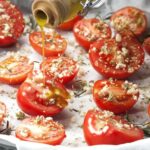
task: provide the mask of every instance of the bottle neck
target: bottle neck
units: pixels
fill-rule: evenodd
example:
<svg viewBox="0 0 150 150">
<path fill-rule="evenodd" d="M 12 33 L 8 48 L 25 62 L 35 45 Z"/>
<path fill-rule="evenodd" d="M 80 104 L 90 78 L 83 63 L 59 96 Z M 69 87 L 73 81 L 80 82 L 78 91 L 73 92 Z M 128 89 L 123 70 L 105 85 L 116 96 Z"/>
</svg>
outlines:
<svg viewBox="0 0 150 150">
<path fill-rule="evenodd" d="M 33 4 L 32 5 L 32 12 L 37 22 L 40 26 L 44 26 L 55 27 L 63 22 L 64 22 L 64 21 L 67 17 L 68 16 L 71 9 L 71 0 L 34 0 Z"/>
</svg>

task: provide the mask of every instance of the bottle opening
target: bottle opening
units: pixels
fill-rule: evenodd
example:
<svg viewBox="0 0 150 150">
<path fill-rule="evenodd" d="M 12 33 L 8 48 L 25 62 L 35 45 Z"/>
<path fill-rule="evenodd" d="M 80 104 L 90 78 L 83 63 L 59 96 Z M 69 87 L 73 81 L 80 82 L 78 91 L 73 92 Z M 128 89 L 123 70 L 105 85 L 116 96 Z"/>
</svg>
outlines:
<svg viewBox="0 0 150 150">
<path fill-rule="evenodd" d="M 35 18 L 37 22 L 40 26 L 45 26 L 48 21 L 48 17 L 46 13 L 42 10 L 36 10 L 35 13 Z"/>
</svg>

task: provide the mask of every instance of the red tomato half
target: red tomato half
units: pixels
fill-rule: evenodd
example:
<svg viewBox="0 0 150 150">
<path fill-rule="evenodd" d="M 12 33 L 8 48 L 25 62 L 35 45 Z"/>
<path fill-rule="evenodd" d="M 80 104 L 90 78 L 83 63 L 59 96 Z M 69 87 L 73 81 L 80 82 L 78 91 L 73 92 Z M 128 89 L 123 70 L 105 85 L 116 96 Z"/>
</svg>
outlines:
<svg viewBox="0 0 150 150">
<path fill-rule="evenodd" d="M 139 95 L 139 91 L 136 84 L 130 83 L 128 81 L 110 80 L 99 80 L 94 84 L 93 91 L 93 96 L 96 103 L 98 107 L 102 109 L 111 111 L 115 113 L 116 114 L 127 112 L 130 108 L 132 108 L 135 103 L 137 102 Z"/>
<path fill-rule="evenodd" d="M 52 145 L 57 145 L 61 144 L 61 143 L 66 136 L 65 133 L 64 127 L 60 124 L 56 122 L 53 121 L 52 118 L 45 118 L 41 116 L 39 116 L 35 118 L 28 118 L 24 120 L 23 121 L 17 128 L 16 131 L 16 137 L 22 140 L 26 141 L 42 143 Z"/>
<path fill-rule="evenodd" d="M 60 25 L 59 26 L 58 28 L 62 30 L 66 30 L 66 31 L 74 29 L 73 28 L 75 23 L 82 19 L 84 17 L 80 16 L 77 16 L 73 19 L 65 22 Z"/>
<path fill-rule="evenodd" d="M 131 32 L 122 31 L 122 32 L 116 34 L 115 38 L 113 39 L 104 39 L 96 42 L 92 45 L 91 46 L 89 51 L 89 55 L 91 63 L 95 69 L 96 70 L 103 75 L 107 77 L 122 79 L 126 78 L 130 76 L 140 68 L 144 61 L 144 51 L 141 45 L 134 36 L 133 33 L 131 36 Z"/>
<path fill-rule="evenodd" d="M 84 127 L 83 125 L 85 139 L 88 145 L 110 144 L 116 145 L 125 143 L 129 143 L 134 141 L 139 140 L 144 138 L 144 135 L 142 130 L 129 123 L 124 119 L 119 116 L 115 116 L 112 112 L 107 111 L 89 110 L 85 117 L 84 122 Z"/>
<path fill-rule="evenodd" d="M 44 57 L 57 56 L 64 54 L 65 51 L 67 47 L 67 41 L 62 37 L 58 34 L 56 33 L 45 33 L 44 48 L 44 52 L 43 54 L 42 43 L 42 33 L 40 32 L 34 32 L 30 34 L 29 39 L 31 45 L 34 49 L 35 50 L 40 54 L 46 56 Z"/>
<path fill-rule="evenodd" d="M 86 49 L 88 50 L 91 44 L 96 41 L 102 39 L 106 39 L 111 37 L 111 30 L 109 26 L 107 24 L 100 20 L 95 18 L 91 19 L 83 19 L 79 21 L 75 24 L 74 29 L 73 28 L 74 35 L 78 43 Z"/>
<path fill-rule="evenodd" d="M 4 103 L 0 101 L 0 124 L 1 124 L 6 114 L 6 107 Z"/>
<path fill-rule="evenodd" d="M 20 108 L 26 113 L 33 116 L 37 115 L 52 116 L 57 114 L 63 110 L 67 105 L 68 103 L 67 101 L 70 97 L 69 93 L 66 90 L 63 86 L 63 85 L 52 80 L 46 80 L 44 76 L 41 72 L 33 72 L 27 79 L 19 88 L 17 96 L 17 101 Z"/>
<path fill-rule="evenodd" d="M 52 57 L 50 58 L 49 58 L 45 60 L 44 61 L 41 66 L 41 69 L 46 76 L 46 77 L 51 79 L 52 77 L 64 84 L 65 84 L 73 80 L 77 74 L 78 73 L 78 69 L 77 62 L 70 58 L 66 57 Z"/>
<path fill-rule="evenodd" d="M 149 37 L 145 39 L 143 43 L 143 47 L 146 52 L 150 55 L 150 37 Z"/>
<path fill-rule="evenodd" d="M 23 33 L 24 27 L 25 26 L 23 16 L 19 9 L 14 5 L 12 4 L 8 1 L 0 1 L 0 32 L 0 47 L 8 46 L 14 44 L 21 35 Z"/>
<path fill-rule="evenodd" d="M 146 30 L 147 26 L 147 20 L 146 16 L 143 11 L 137 8 L 133 7 L 126 7 L 124 8 L 123 8 L 119 10 L 112 15 L 111 20 L 113 27 L 119 31 L 125 29 L 131 30 L 134 34 L 138 36 L 142 34 Z"/>
<path fill-rule="evenodd" d="M 28 74 L 33 68 L 33 63 L 31 63 L 29 59 L 25 56 L 16 55 L 12 56 L 11 56 L 4 60 L 0 62 L 0 82 L 6 83 L 9 84 L 19 84 L 23 82 L 26 78 Z"/>
</svg>

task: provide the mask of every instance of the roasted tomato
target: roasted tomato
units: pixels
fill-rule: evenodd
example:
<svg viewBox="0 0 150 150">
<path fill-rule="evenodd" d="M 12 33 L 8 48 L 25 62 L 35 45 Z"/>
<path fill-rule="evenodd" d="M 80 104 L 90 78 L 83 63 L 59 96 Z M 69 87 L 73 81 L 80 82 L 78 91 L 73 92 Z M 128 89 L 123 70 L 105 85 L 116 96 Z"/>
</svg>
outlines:
<svg viewBox="0 0 150 150">
<path fill-rule="evenodd" d="M 1 124 L 6 114 L 6 107 L 4 103 L 0 101 L 0 124 Z"/>
<path fill-rule="evenodd" d="M 115 116 L 112 112 L 107 111 L 89 110 L 85 117 L 84 122 L 84 127 L 83 125 L 85 139 L 88 145 L 110 144 L 116 145 L 120 144 L 127 143 L 142 139 L 144 138 L 144 135 L 142 130 L 136 127 L 132 124 L 128 123 L 127 120 L 124 119 L 119 116 Z"/>
<path fill-rule="evenodd" d="M 19 88 L 17 96 L 17 101 L 20 108 L 26 113 L 33 116 L 37 115 L 52 116 L 57 114 L 63 110 L 67 105 L 68 103 L 67 101 L 70 97 L 69 93 L 67 91 L 62 84 L 59 83 L 52 80 L 53 79 L 46 80 L 42 72 L 38 71 L 33 71 L 26 80 Z"/>
<path fill-rule="evenodd" d="M 65 57 L 51 57 L 49 58 L 44 60 L 41 66 L 41 70 L 42 70 L 46 77 L 51 79 L 52 77 L 59 81 L 60 82 L 64 84 L 65 84 L 73 80 L 77 74 L 78 73 L 78 69 L 77 62 L 72 59 L 73 58 Z"/>
<path fill-rule="evenodd" d="M 104 39 L 96 42 L 90 47 L 89 54 L 90 60 L 93 66 L 98 72 L 107 77 L 122 79 L 126 78 L 130 76 L 140 68 L 144 61 L 144 51 L 141 45 L 132 33 L 125 30 L 126 31 L 122 31 L 119 33 L 117 33 L 113 39 Z"/>
<path fill-rule="evenodd" d="M 31 63 L 29 59 L 25 56 L 17 55 L 19 54 L 15 54 L 11 56 L 0 62 L 0 82 L 6 83 L 9 84 L 19 84 L 23 82 L 26 78 L 28 74 L 33 68 L 33 63 Z"/>
<path fill-rule="evenodd" d="M 111 30 L 109 26 L 104 22 L 98 19 L 94 18 L 92 19 L 83 19 L 79 21 L 75 24 L 74 29 L 73 28 L 74 35 L 78 43 L 86 49 L 88 50 L 91 44 L 96 41 L 102 39 L 106 39 L 111 37 Z"/>
<path fill-rule="evenodd" d="M 114 28 L 120 31 L 121 30 L 125 29 L 132 30 L 130 31 L 134 32 L 134 34 L 138 36 L 140 35 L 146 30 L 147 26 L 147 20 L 146 16 L 143 11 L 137 8 L 133 7 L 127 7 L 123 8 L 114 13 L 111 18 L 111 23 Z"/>
<path fill-rule="evenodd" d="M 65 132 L 63 125 L 60 124 L 52 120 L 53 119 L 49 117 L 47 118 L 42 117 L 44 116 L 40 116 L 36 117 L 28 118 L 24 120 L 23 120 L 21 124 L 16 128 L 16 137 L 22 140 L 26 141 L 42 143 L 47 144 L 53 145 L 57 145 L 61 144 L 61 143 L 65 137 L 66 137 Z"/>
<path fill-rule="evenodd" d="M 143 43 L 143 47 L 146 52 L 150 55 L 150 37 L 149 37 L 145 39 Z"/>
<path fill-rule="evenodd" d="M 60 25 L 59 25 L 58 29 L 64 30 L 69 31 L 67 30 L 72 30 L 74 26 L 74 24 L 83 18 L 84 17 L 77 15 L 79 16 L 77 16 L 71 20 L 65 22 Z"/>
<path fill-rule="evenodd" d="M 65 51 L 67 47 L 67 41 L 57 33 L 53 32 L 55 33 L 43 33 L 45 34 L 44 38 L 45 36 L 44 43 L 44 51 L 43 53 L 42 41 L 43 43 L 42 38 L 42 32 L 34 32 L 30 34 L 29 39 L 30 43 L 34 50 L 35 50 L 40 54 L 46 57 L 54 56 L 58 56 L 64 54 Z"/>
<path fill-rule="evenodd" d="M 24 28 L 25 25 L 24 22 L 23 16 L 19 9 L 14 5 L 10 3 L 12 2 L 7 1 L 3 1 L 1 0 L 0 3 L 0 47 L 8 46 L 13 44 L 16 43 L 17 39 L 22 35 Z"/>
<path fill-rule="evenodd" d="M 111 79 L 109 80 L 99 80 L 96 82 L 95 83 L 93 89 L 93 96 L 96 103 L 98 107 L 102 109 L 111 111 L 115 113 L 116 114 L 127 112 L 130 108 L 132 108 L 135 103 L 137 102 L 139 95 L 139 91 L 136 84 L 131 83 L 127 81 L 111 80 Z"/>
</svg>

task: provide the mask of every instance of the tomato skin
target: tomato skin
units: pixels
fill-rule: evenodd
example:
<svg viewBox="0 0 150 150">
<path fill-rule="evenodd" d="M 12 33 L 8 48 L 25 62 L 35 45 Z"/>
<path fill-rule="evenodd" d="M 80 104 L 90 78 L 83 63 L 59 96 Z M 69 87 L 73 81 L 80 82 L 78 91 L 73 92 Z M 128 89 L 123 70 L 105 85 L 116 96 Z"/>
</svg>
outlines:
<svg viewBox="0 0 150 150">
<path fill-rule="evenodd" d="M 77 22 L 83 18 L 84 17 L 77 15 L 79 16 L 77 16 L 73 19 L 63 23 L 57 27 L 59 28 L 57 29 L 66 30 L 64 31 L 69 31 L 73 30 L 73 28 L 76 22 Z"/>
<path fill-rule="evenodd" d="M 15 22 L 10 26 L 12 26 L 9 32 L 9 33 L 13 34 L 11 36 L 7 35 L 9 36 L 3 35 L 0 31 L 0 35 L 4 37 L 0 38 L 0 47 L 6 47 L 11 46 L 11 45 L 16 43 L 18 39 L 22 34 L 24 30 L 25 25 L 22 12 L 17 8 L 18 7 L 14 5 L 7 1 L 1 1 L 1 5 L 5 8 L 5 11 L 0 14 L 3 15 L 7 15 L 11 18 L 8 20 L 3 19 L 1 20 L 2 22 L 2 26 L 4 22 L 4 24 L 9 24 L 13 22 Z M 1 31 L 3 31 L 3 28 L 2 30 L 0 26 Z M 10 7 L 13 6 L 15 7 Z"/>
<path fill-rule="evenodd" d="M 17 63 L 18 64 L 10 69 L 7 69 L 11 71 L 9 71 L 4 74 L 5 73 L 0 73 L 0 82 L 12 85 L 14 85 L 22 83 L 27 77 L 28 73 L 32 71 L 33 67 L 33 63 L 29 63 L 29 59 L 25 56 L 11 56 L 9 57 L 4 60 L 0 62 L 0 66 L 5 66 L 6 68 L 4 69 L 8 70 L 6 69 L 10 66 L 9 65 Z M 4 68 L 0 68 L 0 70 L 2 69 Z M 18 57 L 20 58 L 15 58 Z"/>
<path fill-rule="evenodd" d="M 149 37 L 145 39 L 143 43 L 143 47 L 146 52 L 150 55 L 150 37 Z"/>
<path fill-rule="evenodd" d="M 97 28 L 92 25 L 95 23 L 97 23 L 102 22 L 98 19 L 94 18 L 90 19 L 83 19 L 79 21 L 74 25 L 73 32 L 76 39 L 79 44 L 87 50 L 89 49 L 91 44 L 92 44 L 96 41 L 100 39 L 99 38 L 110 38 L 111 36 L 111 30 L 109 26 L 108 27 L 106 23 L 103 23 L 103 27 L 104 25 L 106 29 L 104 30 L 106 30 L 105 37 L 101 37 L 102 32 L 101 29 Z M 88 40 L 86 36 L 85 35 L 81 35 L 79 34 L 80 30 L 80 28 L 84 28 L 83 29 L 87 26 L 88 30 L 91 31 L 91 35 L 92 34 L 94 33 L 97 37 L 97 35 L 99 36 L 94 39 L 95 40 Z M 79 30 L 77 33 L 76 30 Z M 98 32 L 97 34 L 94 32 Z"/>
<path fill-rule="evenodd" d="M 2 102 L 0 100 L 0 126 L 3 121 L 6 115 L 6 105 Z"/>
<path fill-rule="evenodd" d="M 138 128 L 134 127 L 130 129 L 118 129 L 118 127 L 114 124 L 115 125 L 111 125 L 111 120 L 109 121 L 110 120 L 108 119 L 112 119 L 118 122 L 119 121 L 123 123 L 128 124 L 127 121 L 118 116 L 113 116 L 105 117 L 103 120 L 103 115 L 100 115 L 100 118 L 98 119 L 97 120 L 96 116 L 98 117 L 99 114 L 101 114 L 101 112 L 97 110 L 89 110 L 86 115 L 84 121 L 84 128 L 83 126 L 85 141 L 86 139 L 87 144 L 91 146 L 94 145 L 107 144 L 111 144 L 115 145 L 127 143 L 133 142 L 137 140 L 143 139 L 144 138 L 144 134 L 142 130 Z M 105 126 L 107 126 L 107 130 L 102 131 L 104 132 L 98 133 L 98 132 L 96 128 L 96 121 L 98 120 L 100 124 L 103 123 L 101 124 L 105 123 L 105 119 L 108 123 L 106 122 Z M 95 132 L 94 134 L 92 130 L 95 130 Z M 101 118 L 102 120 L 103 122 L 101 122 Z"/>
<path fill-rule="evenodd" d="M 40 67 L 43 72 L 47 78 L 48 79 L 49 79 L 53 78 L 63 84 L 66 84 L 70 82 L 75 78 L 77 74 L 79 69 L 78 70 L 77 62 L 72 59 L 68 57 L 63 57 L 63 56 L 61 57 L 50 57 L 44 60 L 41 65 Z M 50 69 L 55 67 L 52 66 L 55 66 L 56 68 L 55 72 L 54 72 Z M 64 73 L 66 70 L 67 74 L 65 76 Z M 71 67 L 71 71 L 67 71 L 70 70 L 69 67 L 70 69 Z M 57 67 L 56 63 L 57 64 L 59 65 Z M 57 63 L 58 61 L 60 63 Z M 53 65 L 54 63 L 55 65 Z"/>
<path fill-rule="evenodd" d="M 134 74 L 140 68 L 144 61 L 144 51 L 141 45 L 137 40 L 134 35 L 129 32 L 125 30 L 118 33 L 122 36 L 122 41 L 117 43 L 115 39 L 105 39 L 98 41 L 91 45 L 90 49 L 89 50 L 89 55 L 90 61 L 95 70 L 104 76 L 108 78 L 112 78 L 123 79 L 127 78 Z M 116 55 L 112 54 L 103 54 L 99 53 L 102 51 L 101 49 L 105 44 L 109 45 L 108 48 L 110 49 L 114 46 L 118 47 L 117 48 L 117 51 L 122 51 L 120 50 L 124 47 L 128 49 L 129 53 L 129 56 L 125 58 L 130 60 L 129 61 L 126 65 L 126 67 L 122 69 L 123 68 L 116 69 L 117 64 L 115 61 L 116 65 L 116 66 L 112 66 L 111 62 L 112 58 Z M 128 70 L 132 67 L 133 68 L 132 71 L 130 71 Z M 95 50 L 96 47 L 96 52 Z"/>
<path fill-rule="evenodd" d="M 141 17 L 142 16 L 143 19 L 141 23 L 143 23 L 141 27 L 137 27 L 137 29 L 136 30 L 132 30 L 132 28 L 130 26 L 131 23 L 130 22 L 126 28 L 127 29 L 133 31 L 136 36 L 140 36 L 141 35 L 146 31 L 148 23 L 147 22 L 147 18 L 143 11 L 135 7 L 125 7 L 115 12 L 111 17 L 111 22 L 112 22 L 117 18 L 121 16 L 123 16 L 128 17 L 132 19 L 136 17 L 138 20 L 139 18 L 140 15 Z M 115 27 L 115 25 L 113 25 L 115 29 L 117 29 L 118 30 L 116 26 L 117 26 L 117 23 Z M 125 17 L 123 21 L 125 21 L 128 19 L 126 18 L 125 20 Z M 121 30 L 126 29 L 124 28 L 120 28 L 122 29 L 118 29 Z M 134 13 L 136 10 L 137 14 L 135 15 L 135 13 Z M 125 22 L 121 23 L 124 24 L 125 24 Z M 136 15 L 139 15 L 139 16 L 137 16 Z M 135 21 L 134 22 L 135 24 Z"/>
<path fill-rule="evenodd" d="M 46 57 L 59 56 L 63 54 L 64 54 L 65 51 L 67 47 L 67 41 L 62 37 L 58 34 L 56 33 L 45 33 L 45 36 L 46 40 L 50 40 L 50 42 L 46 42 L 45 40 L 44 56 Z M 29 39 L 30 43 L 34 50 L 40 54 L 41 55 L 43 55 L 42 42 L 42 33 L 40 32 L 34 32 L 29 35 Z M 53 45 L 55 45 L 55 48 L 54 49 L 50 49 L 50 47 Z M 60 43 L 58 43 L 58 41 L 63 41 Z M 55 43 L 53 42 L 54 40 L 55 42 Z M 58 47 L 61 46 L 61 48 Z"/>
<path fill-rule="evenodd" d="M 60 145 L 66 136 L 64 127 L 60 124 L 51 120 L 46 120 L 46 118 L 42 118 L 42 119 L 39 123 L 35 123 L 35 122 L 37 118 L 33 117 L 31 118 L 27 118 L 23 120 L 21 124 L 17 127 L 16 132 L 16 137 L 20 139 L 21 140 L 25 141 L 41 143 L 45 144 L 54 145 Z M 38 132 L 37 129 L 35 134 L 34 131 L 33 127 L 38 129 L 42 132 L 41 134 L 43 135 L 40 135 L 36 132 Z M 25 130 L 27 130 L 27 136 L 23 136 L 21 133 Z M 28 126 L 31 126 L 32 128 L 31 130 Z M 55 131 L 52 130 L 54 130 L 55 127 Z M 38 135 L 33 135 L 36 134 Z M 52 127 L 53 129 L 51 129 Z"/>
<path fill-rule="evenodd" d="M 122 87 L 125 82 L 120 80 L 111 81 L 105 80 L 99 80 L 95 82 L 93 89 L 93 96 L 94 100 L 98 107 L 104 110 L 108 110 L 111 111 L 116 114 L 125 113 L 134 106 L 135 102 L 136 103 L 139 96 L 139 92 L 138 92 L 135 94 L 129 94 L 128 96 L 126 89 L 125 91 Z M 108 89 L 111 94 L 111 91 L 113 95 L 116 95 L 116 97 L 114 99 L 110 100 L 108 99 L 110 98 L 100 97 L 99 92 L 106 86 L 110 87 Z M 119 98 L 120 95 L 120 98 L 116 99 L 117 95 Z M 136 99 L 132 98 L 135 96 L 136 96 Z M 104 94 L 104 93 L 105 92 L 101 93 Z M 105 85 L 104 83 L 105 81 Z"/>
</svg>

